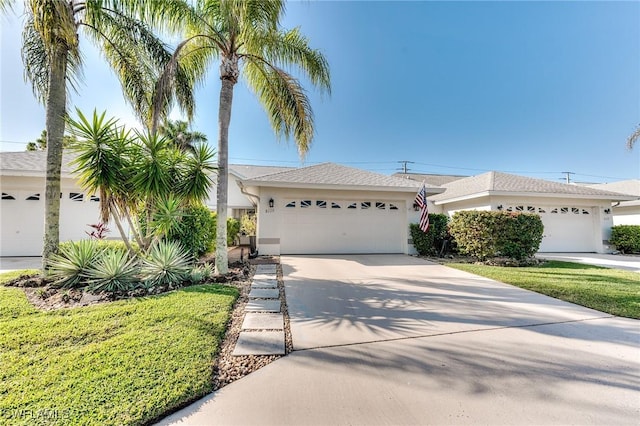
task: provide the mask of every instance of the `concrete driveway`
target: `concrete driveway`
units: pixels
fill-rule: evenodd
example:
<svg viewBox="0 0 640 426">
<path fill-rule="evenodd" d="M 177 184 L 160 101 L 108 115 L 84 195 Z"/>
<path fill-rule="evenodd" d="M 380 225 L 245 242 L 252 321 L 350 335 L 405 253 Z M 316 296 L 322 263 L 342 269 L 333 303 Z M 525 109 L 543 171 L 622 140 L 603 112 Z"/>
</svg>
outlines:
<svg viewBox="0 0 640 426">
<path fill-rule="evenodd" d="M 640 256 L 633 255 L 588 253 L 539 253 L 535 256 L 542 259 L 581 263 L 616 269 L 627 270 L 636 272 L 640 272 Z"/>
<path fill-rule="evenodd" d="M 441 424 L 636 424 L 640 411 L 640 322 L 618 318 L 408 256 L 394 255 L 357 256 L 287 256 L 281 258 L 295 351 L 166 419 L 161 424 L 386 425 Z"/>
</svg>

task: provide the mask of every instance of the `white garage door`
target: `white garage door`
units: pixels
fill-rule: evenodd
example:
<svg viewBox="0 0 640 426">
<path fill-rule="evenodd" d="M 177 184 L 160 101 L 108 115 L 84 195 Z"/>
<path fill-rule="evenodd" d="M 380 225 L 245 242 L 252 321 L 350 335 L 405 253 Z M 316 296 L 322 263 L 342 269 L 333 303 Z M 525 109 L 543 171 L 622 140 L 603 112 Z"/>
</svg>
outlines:
<svg viewBox="0 0 640 426">
<path fill-rule="evenodd" d="M 540 215 L 544 225 L 544 236 L 539 251 L 542 252 L 592 252 L 596 251 L 595 242 L 596 242 L 593 209 L 581 207 L 566 207 L 538 207 L 537 210 Z"/>
<path fill-rule="evenodd" d="M 293 199 L 285 201 L 282 210 L 280 229 L 280 250 L 282 254 L 338 254 L 361 253 L 402 253 L 404 249 L 403 239 L 406 239 L 406 214 L 403 202 L 384 200 L 337 200 L 315 199 Z"/>
</svg>

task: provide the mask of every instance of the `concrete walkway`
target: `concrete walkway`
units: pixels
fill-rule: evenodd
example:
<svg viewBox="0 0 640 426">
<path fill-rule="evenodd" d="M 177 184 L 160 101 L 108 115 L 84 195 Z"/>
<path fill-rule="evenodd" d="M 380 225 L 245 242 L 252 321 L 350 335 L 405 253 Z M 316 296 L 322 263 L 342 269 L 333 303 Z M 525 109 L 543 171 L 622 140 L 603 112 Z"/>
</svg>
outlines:
<svg viewBox="0 0 640 426">
<path fill-rule="evenodd" d="M 293 256 L 281 258 L 295 352 L 231 384 L 162 421 L 161 424 L 218 425 L 328 425 L 507 424 L 637 424 L 640 407 L 640 322 L 618 318 L 408 256 Z"/>
<path fill-rule="evenodd" d="M 539 253 L 535 256 L 542 259 L 565 261 L 588 264 L 615 269 L 627 270 L 636 272 L 640 272 L 640 256 L 626 255 L 621 255 L 590 253 Z"/>
<path fill-rule="evenodd" d="M 32 257 L 0 257 L 0 273 L 7 272 L 24 269 L 40 269 L 42 265 L 42 257 L 36 256 Z"/>
</svg>

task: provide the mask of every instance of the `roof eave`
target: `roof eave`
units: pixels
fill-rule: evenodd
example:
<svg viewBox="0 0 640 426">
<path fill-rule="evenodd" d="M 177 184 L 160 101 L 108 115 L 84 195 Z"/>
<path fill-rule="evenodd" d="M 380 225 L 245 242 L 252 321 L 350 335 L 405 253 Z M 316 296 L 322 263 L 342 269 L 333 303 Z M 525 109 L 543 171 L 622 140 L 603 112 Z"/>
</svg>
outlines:
<svg viewBox="0 0 640 426">
<path fill-rule="evenodd" d="M 495 191 L 483 191 L 483 192 L 447 199 L 434 201 L 434 204 L 439 205 L 462 201 L 489 196 L 510 196 L 525 197 L 548 198 L 588 199 L 618 201 L 627 201 L 632 200 L 636 197 L 622 195 L 590 194 L 573 194 L 553 193 L 531 192 L 517 192 Z"/>
<path fill-rule="evenodd" d="M 371 191 L 388 192 L 399 192 L 416 193 L 420 189 L 416 187 L 401 187 L 387 186 L 365 185 L 343 185 L 325 184 L 309 183 L 287 182 L 278 182 L 249 180 L 242 181 L 245 186 L 265 187 L 284 188 L 307 189 L 340 190 Z M 428 194 L 435 194 L 443 192 L 445 188 L 439 188 L 427 187 L 426 189 Z"/>
</svg>

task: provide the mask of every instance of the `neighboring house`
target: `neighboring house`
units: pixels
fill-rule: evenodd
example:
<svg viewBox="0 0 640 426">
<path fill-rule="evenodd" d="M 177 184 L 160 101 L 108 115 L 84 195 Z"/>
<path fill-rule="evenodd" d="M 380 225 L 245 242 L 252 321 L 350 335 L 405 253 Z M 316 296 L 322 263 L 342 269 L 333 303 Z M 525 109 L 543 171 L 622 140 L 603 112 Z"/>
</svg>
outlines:
<svg viewBox="0 0 640 426">
<path fill-rule="evenodd" d="M 392 175 L 392 176 L 410 179 L 417 181 L 421 183 L 423 182 L 427 185 L 434 186 L 442 186 L 453 181 L 461 179 L 468 177 L 467 175 L 446 175 L 436 174 L 402 173 L 396 173 Z"/>
<path fill-rule="evenodd" d="M 634 199 L 629 201 L 617 201 L 612 204 L 613 225 L 640 225 L 640 179 L 629 180 L 600 184 L 596 184 L 588 185 L 592 188 L 616 192 L 634 197 Z"/>
<path fill-rule="evenodd" d="M 0 207 L 0 256 L 41 256 L 44 231 L 44 202 L 46 151 L 33 151 L 31 152 L 0 152 L 0 185 L 2 196 Z M 69 164 L 72 158 L 69 154 L 64 154 L 61 178 L 60 229 L 60 241 L 87 239 L 86 231 L 90 231 L 89 224 L 99 223 L 99 198 L 94 194 L 87 194 L 78 185 L 72 174 L 72 168 Z M 109 236 L 118 236 L 117 230 L 113 229 Z"/>
<path fill-rule="evenodd" d="M 541 217 L 545 228 L 544 235 L 540 248 L 540 252 L 607 252 L 612 249 L 607 245 L 612 224 L 611 203 L 631 200 L 633 197 L 615 192 L 588 187 L 554 182 L 492 171 L 479 175 L 453 181 L 443 185 L 446 191 L 430 198 L 439 212 L 452 216 L 457 211 L 466 210 L 508 211 L 536 213 Z"/>
<path fill-rule="evenodd" d="M 258 206 L 258 229 L 257 242 L 259 253 L 267 255 L 290 254 L 393 253 L 413 253 L 414 249 L 409 239 L 409 224 L 418 220 L 419 213 L 415 211 L 413 205 L 416 194 L 421 184 L 413 180 L 384 175 L 330 163 L 326 163 L 242 180 L 243 191 L 251 194 Z M 426 191 L 428 196 L 442 192 L 442 188 L 428 186 Z"/>
<path fill-rule="evenodd" d="M 229 216 L 239 218 L 243 213 L 256 212 L 258 219 L 257 245 L 260 254 L 397 253 L 415 253 L 407 225 L 418 221 L 419 213 L 414 207 L 415 196 L 423 181 L 426 185 L 430 212 L 452 215 L 458 210 L 492 210 L 532 212 L 540 215 L 546 228 L 540 251 L 607 252 L 607 241 L 613 221 L 612 211 L 631 220 L 638 220 L 638 194 L 627 189 L 610 186 L 596 188 L 558 183 L 497 172 L 492 172 L 470 177 L 418 174 L 389 176 L 329 163 L 300 168 L 242 165 L 230 165 L 228 191 Z M 0 256 L 38 256 L 42 249 L 44 214 L 44 184 L 46 152 L 0 152 L 0 187 L 2 191 L 0 210 Z M 98 222 L 98 199 L 95 194 L 87 194 L 79 187 L 69 164 L 71 156 L 64 154 L 61 187 L 60 241 L 84 239 L 90 225 Z M 206 204 L 214 211 L 216 195 L 214 189 Z M 119 238 L 114 228 L 108 237 Z"/>
</svg>

